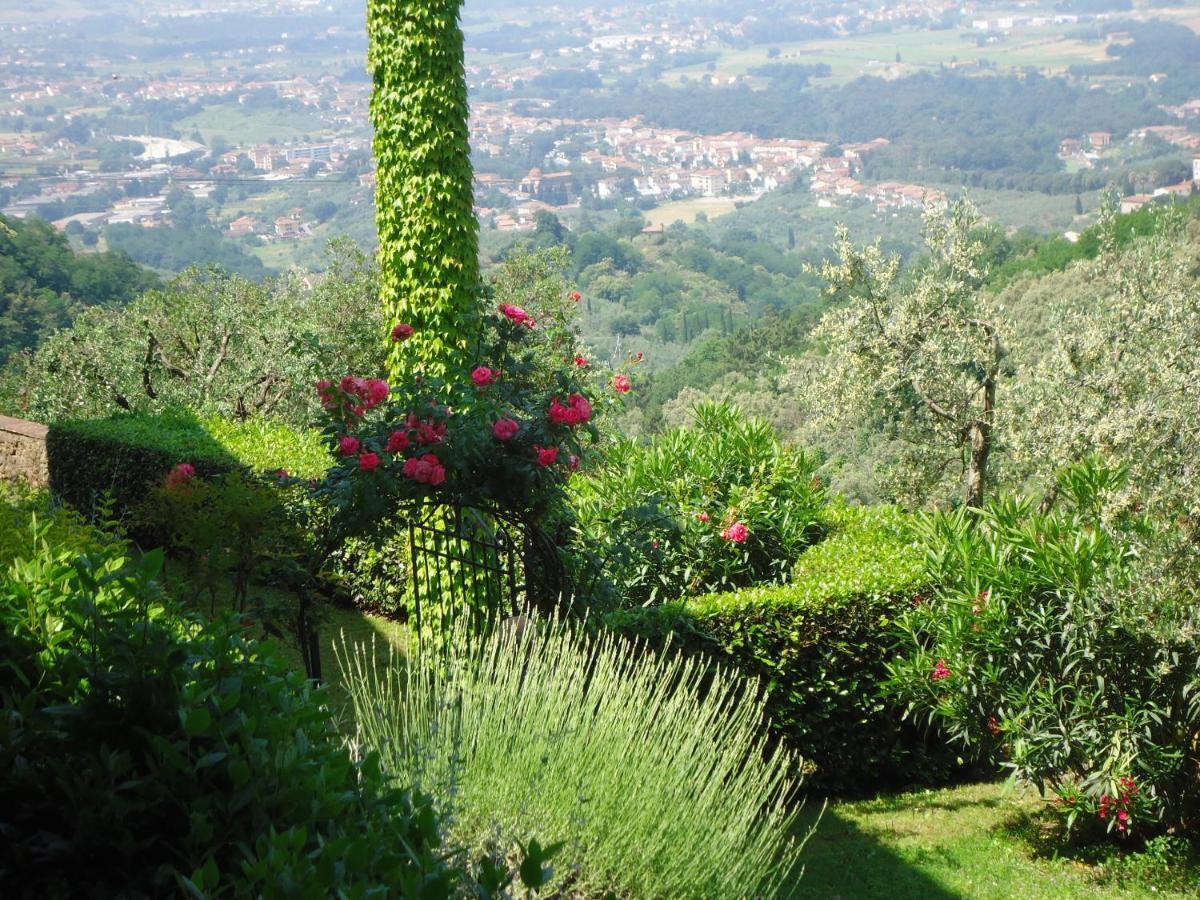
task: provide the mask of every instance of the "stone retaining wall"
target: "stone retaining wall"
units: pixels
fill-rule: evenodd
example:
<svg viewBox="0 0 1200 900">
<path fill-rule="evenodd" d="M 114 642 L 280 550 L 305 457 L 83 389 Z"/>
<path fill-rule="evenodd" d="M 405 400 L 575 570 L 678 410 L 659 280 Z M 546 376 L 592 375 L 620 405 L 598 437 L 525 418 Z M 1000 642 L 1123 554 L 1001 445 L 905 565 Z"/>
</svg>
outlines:
<svg viewBox="0 0 1200 900">
<path fill-rule="evenodd" d="M 45 425 L 0 415 L 0 480 L 21 479 L 36 487 L 44 487 L 48 482 L 48 468 L 46 442 L 48 429 Z"/>
</svg>

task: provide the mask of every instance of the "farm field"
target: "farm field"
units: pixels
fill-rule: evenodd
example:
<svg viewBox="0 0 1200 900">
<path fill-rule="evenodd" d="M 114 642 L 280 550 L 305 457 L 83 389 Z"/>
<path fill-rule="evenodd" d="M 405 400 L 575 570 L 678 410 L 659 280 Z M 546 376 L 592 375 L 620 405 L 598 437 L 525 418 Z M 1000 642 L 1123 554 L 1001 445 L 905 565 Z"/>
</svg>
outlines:
<svg viewBox="0 0 1200 900">
<path fill-rule="evenodd" d="M 1027 29 L 989 43 L 977 44 L 976 36 L 960 29 L 903 31 L 781 44 L 777 45 L 778 58 L 768 58 L 772 48 L 764 45 L 723 51 L 711 73 L 704 64 L 668 70 L 662 78 L 668 83 L 680 84 L 684 76 L 694 79 L 710 74 L 719 77 L 746 75 L 751 69 L 771 63 L 828 64 L 833 72 L 829 79 L 819 79 L 814 83 L 840 83 L 862 76 L 901 77 L 921 70 L 972 64 L 985 60 L 1002 69 L 1035 66 L 1042 70 L 1060 71 L 1073 64 L 1105 60 L 1104 45 L 1066 38 L 1066 27 Z"/>
</svg>

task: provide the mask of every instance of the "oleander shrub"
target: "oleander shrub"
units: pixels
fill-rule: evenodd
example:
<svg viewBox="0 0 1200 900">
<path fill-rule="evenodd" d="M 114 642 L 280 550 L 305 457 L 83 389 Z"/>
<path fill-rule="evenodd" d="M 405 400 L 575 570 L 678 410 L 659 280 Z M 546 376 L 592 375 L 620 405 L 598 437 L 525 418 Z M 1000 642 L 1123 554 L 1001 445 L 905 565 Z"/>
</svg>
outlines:
<svg viewBox="0 0 1200 900">
<path fill-rule="evenodd" d="M 81 554 L 92 538 L 85 528 L 79 541 L 62 540 L 61 527 L 30 521 L 24 531 L 26 552 L 0 569 L 0 894 L 13 897 L 208 896 L 306 897 L 391 895 L 449 897 L 466 885 L 460 859 L 442 840 L 437 819 L 426 797 L 384 784 L 375 756 L 352 757 L 332 724 L 321 694 L 231 621 L 199 626 L 165 598 L 158 581 L 161 551 L 129 559 L 119 544 Z"/>
<path fill-rule="evenodd" d="M 407 660 L 381 669 L 369 649 L 342 653 L 343 672 L 363 742 L 381 755 L 385 770 L 401 784 L 415 784 L 435 797 L 455 838 L 474 848 L 501 849 L 535 840 L 559 840 L 555 896 L 624 896 L 644 898 L 770 898 L 788 891 L 798 876 L 797 861 L 803 842 L 792 837 L 796 783 L 787 776 L 793 762 L 785 751 L 767 749 L 762 728 L 763 707 L 755 685 L 729 672 L 715 672 L 671 654 L 639 651 L 611 633 L 595 636 L 579 624 L 518 618 L 481 637 L 459 627 L 448 642 L 418 642 Z"/>
<path fill-rule="evenodd" d="M 826 510 L 826 538 L 798 556 L 789 583 L 696 597 L 662 605 L 609 612 L 604 619 L 606 626 L 659 643 L 667 639 L 686 653 L 764 681 L 772 733 L 804 759 L 806 784 L 811 790 L 839 794 L 857 794 L 884 787 L 943 780 L 958 768 L 956 754 L 946 752 L 937 736 L 903 718 L 903 705 L 886 696 L 887 663 L 904 646 L 894 632 L 894 620 L 928 591 L 921 550 L 910 528 L 911 517 L 892 507 L 853 507 L 833 504 Z"/>
<path fill-rule="evenodd" d="M 799 554 L 819 536 L 819 516 L 826 497 L 815 475 L 815 461 L 800 451 L 782 445 L 767 422 L 749 418 L 728 404 L 702 403 L 695 407 L 692 427 L 670 430 L 643 447 L 626 440 L 609 449 L 605 464 L 573 482 L 572 497 L 582 542 L 602 557 L 606 574 L 615 582 L 626 605 L 665 602 L 686 595 L 739 588 L 758 583 L 785 580 Z"/>
<path fill-rule="evenodd" d="M 1134 509 L 1114 510 L 1105 498 L 1120 495 L 1123 478 L 1090 460 L 1070 468 L 1060 480 L 1057 505 L 1045 513 L 1023 498 L 1001 497 L 979 512 L 962 510 L 928 516 L 921 527 L 938 588 L 925 605 L 912 609 L 900 621 L 907 652 L 893 666 L 894 688 L 918 719 L 935 722 L 968 753 L 1000 756 L 1006 769 L 1052 796 L 1069 829 L 1082 836 L 1144 837 L 1167 828 L 1194 829 L 1200 822 L 1200 618 L 1195 585 L 1171 580 L 1161 560 L 1139 561 L 1143 547 L 1169 542 L 1171 526 L 1146 520 Z"/>
</svg>

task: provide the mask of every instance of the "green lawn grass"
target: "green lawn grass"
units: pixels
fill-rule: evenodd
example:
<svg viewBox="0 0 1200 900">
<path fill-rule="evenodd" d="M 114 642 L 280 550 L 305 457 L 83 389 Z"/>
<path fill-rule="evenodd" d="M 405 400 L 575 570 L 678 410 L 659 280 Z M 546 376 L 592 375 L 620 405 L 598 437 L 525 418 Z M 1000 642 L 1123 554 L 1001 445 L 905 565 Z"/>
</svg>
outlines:
<svg viewBox="0 0 1200 900">
<path fill-rule="evenodd" d="M 1180 866 L 1168 870 L 1153 866 L 1142 857 L 1126 857 L 1123 863 L 1110 858 L 1099 862 L 1087 853 L 1053 852 L 1044 832 L 1048 825 L 1039 813 L 1045 805 L 1033 790 L 1007 789 L 1001 784 L 975 784 L 937 790 L 920 791 L 867 801 L 830 803 L 802 854 L 804 869 L 796 895 L 808 898 L 948 900 L 953 897 L 986 900 L 1068 900 L 1078 898 L 1200 897 L 1200 868 Z M 821 810 L 811 803 L 802 816 L 802 828 L 810 827 Z M 1113 870 L 1120 867 L 1124 877 L 1117 878 Z"/>
<path fill-rule="evenodd" d="M 328 132 L 328 126 L 318 116 L 282 107 L 243 107 L 232 101 L 207 107 L 197 114 L 178 120 L 174 126 L 180 134 L 189 135 L 194 131 L 199 131 L 207 145 L 211 143 L 219 135 L 232 144 L 263 143 L 272 138 L 285 142 L 300 139 L 304 134 L 318 140 Z"/>
</svg>

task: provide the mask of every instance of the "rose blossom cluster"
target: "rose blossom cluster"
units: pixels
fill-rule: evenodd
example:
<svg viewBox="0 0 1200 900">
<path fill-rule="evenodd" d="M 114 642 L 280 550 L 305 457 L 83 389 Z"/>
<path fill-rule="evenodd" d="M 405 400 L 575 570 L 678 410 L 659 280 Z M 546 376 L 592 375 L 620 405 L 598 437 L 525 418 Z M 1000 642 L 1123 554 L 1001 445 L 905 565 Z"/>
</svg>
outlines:
<svg viewBox="0 0 1200 900">
<path fill-rule="evenodd" d="M 329 379 L 323 379 L 315 385 L 323 408 L 332 411 L 340 409 L 347 418 L 362 417 L 367 411 L 380 405 L 389 397 L 390 389 L 386 381 L 379 379 L 370 379 L 356 378 L 348 375 L 343 377 L 336 388 Z"/>
<path fill-rule="evenodd" d="M 419 457 L 411 457 L 404 463 L 403 472 L 406 478 L 435 487 L 445 482 L 446 472 L 438 457 L 432 453 L 427 453 Z"/>
<path fill-rule="evenodd" d="M 589 401 L 582 394 L 574 393 L 568 397 L 568 402 L 565 406 L 558 398 L 554 398 L 549 409 L 549 420 L 555 424 L 564 424 L 573 427 L 588 422 L 592 416 L 593 410 Z"/>
</svg>

